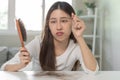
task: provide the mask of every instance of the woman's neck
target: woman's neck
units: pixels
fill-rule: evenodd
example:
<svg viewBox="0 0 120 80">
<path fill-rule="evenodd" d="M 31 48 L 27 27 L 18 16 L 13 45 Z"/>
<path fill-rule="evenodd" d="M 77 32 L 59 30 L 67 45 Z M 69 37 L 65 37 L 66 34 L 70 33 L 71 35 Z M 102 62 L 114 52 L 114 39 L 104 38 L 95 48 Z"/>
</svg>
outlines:
<svg viewBox="0 0 120 80">
<path fill-rule="evenodd" d="M 69 43 L 69 40 L 68 40 L 61 42 L 60 42 L 56 40 L 54 40 L 55 52 L 56 56 L 59 56 L 63 54 L 67 48 Z"/>
</svg>

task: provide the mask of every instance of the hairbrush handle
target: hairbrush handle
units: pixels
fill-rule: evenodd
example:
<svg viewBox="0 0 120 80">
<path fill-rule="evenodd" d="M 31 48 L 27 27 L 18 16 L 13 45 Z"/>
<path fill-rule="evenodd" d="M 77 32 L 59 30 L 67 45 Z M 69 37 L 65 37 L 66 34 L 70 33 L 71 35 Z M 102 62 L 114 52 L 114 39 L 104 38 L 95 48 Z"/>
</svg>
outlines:
<svg viewBox="0 0 120 80">
<path fill-rule="evenodd" d="M 16 20 L 16 25 L 18 32 L 21 44 L 22 47 L 24 47 L 24 43 L 21 31 L 20 29 L 20 25 L 17 19 Z"/>
</svg>

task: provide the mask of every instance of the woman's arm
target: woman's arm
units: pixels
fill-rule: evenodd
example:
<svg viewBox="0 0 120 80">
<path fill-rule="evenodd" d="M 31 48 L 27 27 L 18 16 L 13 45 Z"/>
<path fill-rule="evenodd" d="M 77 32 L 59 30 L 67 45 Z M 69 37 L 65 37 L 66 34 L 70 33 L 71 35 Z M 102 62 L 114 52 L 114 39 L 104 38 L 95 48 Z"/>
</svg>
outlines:
<svg viewBox="0 0 120 80">
<path fill-rule="evenodd" d="M 21 69 L 22 68 L 24 67 L 20 65 L 22 64 L 7 64 L 4 69 L 6 71 L 17 71 Z"/>
<path fill-rule="evenodd" d="M 36 36 L 38 37 L 34 37 L 36 38 L 34 39 L 25 46 L 27 50 L 29 53 L 29 54 L 27 52 L 27 54 L 25 53 L 23 52 L 21 55 L 19 51 L 12 59 L 11 59 L 5 63 L 1 66 L 1 70 L 5 70 L 9 71 L 7 70 L 12 71 L 21 71 L 32 70 L 33 68 L 32 69 L 33 63 L 33 59 L 34 61 L 33 57 L 38 57 L 35 55 L 39 54 L 40 49 L 40 45 L 39 45 L 41 40 L 40 36 Z M 24 53 L 26 55 L 28 54 L 30 56 L 31 56 L 31 60 L 29 56 L 28 61 L 25 59 L 28 57 L 24 57 Z M 22 56 L 23 54 L 23 58 Z M 25 61 L 25 65 L 24 63 Z M 26 64 L 27 62 L 27 66 Z"/>
<path fill-rule="evenodd" d="M 90 70 L 95 71 L 97 67 L 97 63 L 96 60 L 91 51 L 88 47 L 83 37 L 83 33 L 86 27 L 83 21 L 79 19 L 76 15 L 72 14 L 73 22 L 72 27 L 72 31 L 74 35 L 74 36 L 76 39 L 80 47 L 80 48 L 82 55 L 83 60 L 85 67 L 89 69 Z"/>
<path fill-rule="evenodd" d="M 79 40 L 77 40 L 81 50 L 83 61 L 85 66 L 89 69 L 93 71 L 95 71 L 97 66 L 97 64 L 96 60 L 91 51 L 88 47 L 83 37 L 80 37 Z"/>
</svg>

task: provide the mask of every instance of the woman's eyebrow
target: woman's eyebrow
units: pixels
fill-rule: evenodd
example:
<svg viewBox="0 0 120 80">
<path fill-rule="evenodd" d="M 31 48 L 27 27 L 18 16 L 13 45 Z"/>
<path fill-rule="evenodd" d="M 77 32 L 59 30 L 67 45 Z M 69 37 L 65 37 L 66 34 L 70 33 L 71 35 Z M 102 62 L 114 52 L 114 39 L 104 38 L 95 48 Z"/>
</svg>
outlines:
<svg viewBox="0 0 120 80">
<path fill-rule="evenodd" d="M 71 17 L 60 17 L 60 19 L 71 19 Z M 51 20 L 56 20 L 58 19 L 53 17 L 51 18 L 49 19 Z"/>
<path fill-rule="evenodd" d="M 56 18 L 50 18 L 50 20 L 56 20 Z"/>
<path fill-rule="evenodd" d="M 61 17 L 61 19 L 71 19 L 71 17 Z"/>
</svg>

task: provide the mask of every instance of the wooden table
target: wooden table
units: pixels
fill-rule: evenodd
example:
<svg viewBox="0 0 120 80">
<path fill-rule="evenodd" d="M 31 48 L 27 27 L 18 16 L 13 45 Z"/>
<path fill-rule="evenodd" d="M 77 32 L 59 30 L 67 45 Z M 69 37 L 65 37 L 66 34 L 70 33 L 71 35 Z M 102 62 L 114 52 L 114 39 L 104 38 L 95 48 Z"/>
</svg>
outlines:
<svg viewBox="0 0 120 80">
<path fill-rule="evenodd" d="M 40 72 L 29 71 L 19 72 L 12 72 L 0 71 L 0 80 L 120 80 L 120 71 L 99 71 L 97 74 L 93 75 L 89 74 L 89 75 L 85 73 L 82 71 L 60 71 L 48 72 L 50 71 Z"/>
</svg>

